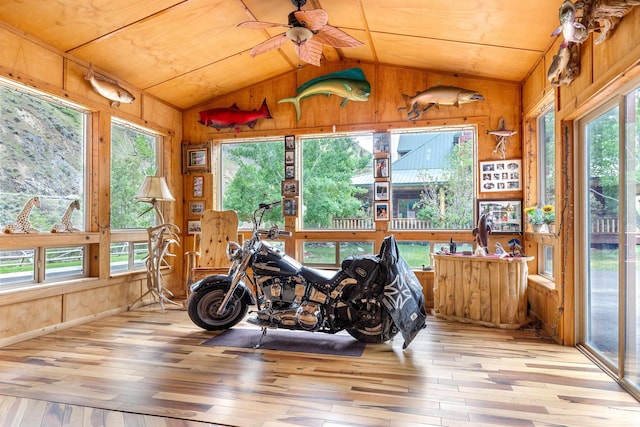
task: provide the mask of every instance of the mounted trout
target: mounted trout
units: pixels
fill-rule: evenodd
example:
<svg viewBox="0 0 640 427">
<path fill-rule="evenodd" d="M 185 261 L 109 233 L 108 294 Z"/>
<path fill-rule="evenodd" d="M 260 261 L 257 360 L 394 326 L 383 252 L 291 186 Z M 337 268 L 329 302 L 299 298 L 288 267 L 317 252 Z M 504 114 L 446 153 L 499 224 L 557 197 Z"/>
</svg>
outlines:
<svg viewBox="0 0 640 427">
<path fill-rule="evenodd" d="M 240 126 L 245 125 L 252 129 L 256 126 L 257 120 L 261 118 L 270 119 L 272 118 L 265 99 L 264 99 L 260 108 L 252 111 L 240 110 L 235 103 L 230 108 L 215 108 L 199 112 L 200 118 L 198 122 L 206 126 L 212 127 L 218 130 L 225 128 L 235 128 L 236 133 L 240 131 Z"/>
<path fill-rule="evenodd" d="M 90 63 L 87 75 L 85 76 L 85 80 L 88 80 L 95 91 L 100 95 L 112 101 L 111 106 L 118 106 L 122 103 L 133 103 L 135 99 L 134 95 L 122 87 L 114 81 L 108 80 L 102 77 L 95 75 L 92 65 Z"/>
<path fill-rule="evenodd" d="M 279 100 L 278 103 L 289 102 L 295 105 L 297 122 L 300 120 L 300 100 L 315 95 L 324 95 L 328 96 L 333 95 L 344 98 L 340 105 L 342 108 L 349 100 L 358 101 L 368 101 L 371 90 L 370 84 L 366 79 L 363 72 L 360 68 L 353 68 L 324 75 L 311 80 L 298 87 L 296 96 Z"/>
<path fill-rule="evenodd" d="M 477 101 L 483 101 L 484 97 L 475 91 L 457 87 L 437 85 L 430 88 L 422 92 L 418 92 L 412 97 L 403 93 L 402 96 L 406 105 L 405 107 L 399 107 L 398 110 L 408 109 L 407 120 L 413 121 L 419 119 L 422 114 L 434 106 L 447 105 L 458 107 L 462 104 Z"/>
</svg>

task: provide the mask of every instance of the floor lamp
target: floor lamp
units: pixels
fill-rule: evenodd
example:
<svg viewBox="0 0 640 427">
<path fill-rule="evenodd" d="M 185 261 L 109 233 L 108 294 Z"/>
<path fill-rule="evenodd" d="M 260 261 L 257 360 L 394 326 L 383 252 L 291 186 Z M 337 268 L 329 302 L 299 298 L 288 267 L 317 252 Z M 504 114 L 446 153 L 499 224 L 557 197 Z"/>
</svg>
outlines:
<svg viewBox="0 0 640 427">
<path fill-rule="evenodd" d="M 152 176 L 147 176 L 140 189 L 135 196 L 136 201 L 151 203 L 151 207 L 142 214 L 154 209 L 159 219 L 158 225 L 147 228 L 148 236 L 148 249 L 149 253 L 146 260 L 147 274 L 147 286 L 148 290 L 129 306 L 129 308 L 149 294 L 159 301 L 163 312 L 165 301 L 179 306 L 183 306 L 169 298 L 174 294 L 164 286 L 164 279 L 161 272 L 161 267 L 170 265 L 164 257 L 173 256 L 169 251 L 171 245 L 181 243 L 178 235 L 180 228 L 174 224 L 164 222 L 164 218 L 157 202 L 176 201 L 168 187 L 164 177 Z"/>
</svg>

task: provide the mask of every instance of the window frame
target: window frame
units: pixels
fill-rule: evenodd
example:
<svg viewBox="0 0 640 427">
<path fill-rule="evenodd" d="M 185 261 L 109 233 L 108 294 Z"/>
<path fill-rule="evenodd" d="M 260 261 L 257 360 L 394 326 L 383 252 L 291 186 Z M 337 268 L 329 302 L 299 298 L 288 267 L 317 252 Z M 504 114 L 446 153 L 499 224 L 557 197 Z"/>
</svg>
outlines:
<svg viewBox="0 0 640 427">
<path fill-rule="evenodd" d="M 544 107 L 536 118 L 537 126 L 537 142 L 536 147 L 538 158 L 537 172 L 538 174 L 537 178 L 538 192 L 537 196 L 540 206 L 551 204 L 556 208 L 555 197 L 553 201 L 546 200 L 546 196 L 548 191 L 546 182 L 548 167 L 548 160 L 546 154 L 547 143 L 546 136 L 550 134 L 553 136 L 553 148 L 555 153 L 556 149 L 555 116 L 555 103 L 553 102 Z M 555 272 L 554 262 L 556 249 L 555 244 L 538 244 L 537 251 L 538 274 L 554 282 Z M 545 124 L 545 119 L 548 114 L 553 114 L 553 127 L 549 133 Z M 551 168 L 554 172 L 554 180 L 556 180 L 556 175 L 555 154 L 554 155 L 554 163 Z M 555 182 L 554 184 L 554 193 L 555 191 Z"/>
</svg>

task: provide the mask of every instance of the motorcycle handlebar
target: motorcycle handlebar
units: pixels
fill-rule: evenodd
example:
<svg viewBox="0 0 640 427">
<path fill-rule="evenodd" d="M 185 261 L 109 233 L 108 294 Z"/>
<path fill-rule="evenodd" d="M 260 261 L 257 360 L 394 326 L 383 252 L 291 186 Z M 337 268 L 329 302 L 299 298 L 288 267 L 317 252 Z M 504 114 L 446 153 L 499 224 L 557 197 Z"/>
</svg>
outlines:
<svg viewBox="0 0 640 427">
<path fill-rule="evenodd" d="M 270 209 L 281 204 L 281 201 L 274 201 L 276 202 L 266 203 L 260 203 L 259 205 L 259 209 Z"/>
<path fill-rule="evenodd" d="M 275 238 L 281 236 L 290 237 L 294 234 L 293 233 L 289 231 L 274 229 L 259 229 L 258 232 L 261 235 L 267 236 L 271 238 Z"/>
</svg>

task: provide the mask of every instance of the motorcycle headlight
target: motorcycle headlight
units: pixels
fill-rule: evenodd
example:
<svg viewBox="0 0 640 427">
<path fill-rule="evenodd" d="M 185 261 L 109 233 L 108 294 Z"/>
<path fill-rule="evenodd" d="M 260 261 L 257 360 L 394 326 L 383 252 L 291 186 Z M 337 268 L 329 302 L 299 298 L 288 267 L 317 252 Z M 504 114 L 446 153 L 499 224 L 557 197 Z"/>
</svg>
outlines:
<svg viewBox="0 0 640 427">
<path fill-rule="evenodd" d="M 229 260 L 229 261 L 233 262 L 237 258 L 241 257 L 242 253 L 242 247 L 238 244 L 234 242 L 229 242 L 227 245 L 227 256 Z"/>
</svg>

